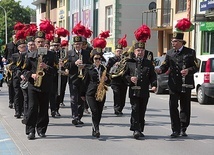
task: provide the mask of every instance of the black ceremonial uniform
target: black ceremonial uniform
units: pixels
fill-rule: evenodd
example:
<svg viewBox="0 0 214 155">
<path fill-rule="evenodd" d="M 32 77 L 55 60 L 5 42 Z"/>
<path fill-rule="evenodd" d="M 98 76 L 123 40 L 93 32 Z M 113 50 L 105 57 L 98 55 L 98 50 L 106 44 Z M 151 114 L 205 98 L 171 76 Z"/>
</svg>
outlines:
<svg viewBox="0 0 214 155">
<path fill-rule="evenodd" d="M 81 99 L 80 94 L 80 88 L 82 83 L 82 79 L 78 77 L 79 73 L 78 70 L 78 66 L 75 65 L 75 62 L 79 59 L 79 55 L 75 49 L 73 50 L 68 51 L 68 60 L 65 66 L 68 68 L 69 72 L 69 86 L 71 102 L 72 118 L 75 120 L 80 121 L 83 115 L 84 107 L 84 101 Z M 90 59 L 90 53 L 84 50 L 79 51 L 81 52 L 83 64 L 91 64 Z M 74 124 L 76 124 L 75 122 Z"/>
<path fill-rule="evenodd" d="M 26 134 L 32 133 L 35 134 L 35 127 L 36 129 L 38 134 L 45 134 L 46 132 L 49 121 L 48 111 L 49 99 L 48 97 L 50 92 L 52 88 L 51 84 L 53 84 L 49 81 L 52 81 L 54 72 L 54 67 L 56 62 L 54 53 L 50 51 L 46 52 L 48 54 L 43 56 L 43 62 L 47 64 L 49 68 L 43 70 L 45 73 L 44 77 L 43 75 L 41 86 L 39 87 L 34 86 L 34 80 L 31 76 L 32 74 L 36 74 L 37 67 L 38 61 L 38 52 L 34 52 L 28 53 L 28 54 L 25 67 L 25 74 L 29 81 L 28 88 L 29 101 L 28 116 L 26 122 Z"/>
<path fill-rule="evenodd" d="M 22 116 L 23 108 L 23 94 L 20 85 L 21 78 L 20 77 L 22 73 L 22 67 L 24 63 L 25 57 L 25 56 L 27 52 L 21 53 L 20 52 L 12 54 L 12 62 L 11 69 L 13 74 L 12 79 L 14 90 L 14 101 L 15 113 L 15 117 L 20 118 L 21 114 Z"/>
<path fill-rule="evenodd" d="M 144 130 L 145 121 L 144 119 L 147 105 L 149 97 L 150 97 L 149 92 L 149 85 L 156 86 L 157 84 L 156 78 L 156 74 L 154 71 L 154 67 L 151 61 L 146 59 L 139 60 L 136 58 L 127 61 L 125 75 L 124 75 L 127 80 L 129 84 L 129 96 L 132 109 L 131 118 L 130 123 L 131 121 L 131 125 L 130 130 L 135 131 L 143 132 Z M 131 82 L 131 77 L 133 76 L 137 76 L 138 78 L 137 86 L 140 86 L 141 88 L 140 90 L 132 89 L 132 87 L 135 84 Z"/>
<path fill-rule="evenodd" d="M 13 43 L 15 42 L 11 42 L 7 44 L 6 43 L 6 47 L 4 51 L 4 56 L 3 56 L 7 61 L 8 64 L 11 63 L 12 59 L 12 54 L 14 53 L 18 53 L 17 45 L 15 44 Z M 14 99 L 14 91 L 13 84 L 11 80 L 10 80 L 8 81 L 7 82 L 8 86 L 9 98 L 9 107 L 11 108 L 13 107 Z M 12 77 L 11 78 L 12 80 Z"/>
<path fill-rule="evenodd" d="M 162 73 L 165 73 L 169 68 L 170 70 L 169 75 L 168 82 L 170 97 L 169 106 L 170 104 L 170 112 L 172 131 L 175 132 L 180 133 L 181 129 L 184 133 L 189 125 L 190 121 L 190 116 L 191 108 L 190 104 L 191 98 L 191 91 L 194 87 L 194 81 L 193 74 L 198 71 L 196 56 L 195 50 L 183 46 L 182 50 L 180 51 L 175 51 L 172 49 L 167 52 L 166 57 L 164 63 L 159 67 L 162 71 Z M 189 70 L 188 75 L 184 77 L 186 78 L 185 79 L 184 83 L 182 80 L 181 70 L 186 68 Z M 179 115 L 178 106 L 178 100 L 180 100 L 180 113 Z M 186 84 L 189 86 L 187 87 L 182 87 L 182 84 Z"/>
<path fill-rule="evenodd" d="M 106 68 L 102 65 L 101 64 L 98 68 L 94 65 L 90 65 L 92 66 L 85 70 L 85 71 L 82 88 L 81 96 L 86 96 L 86 101 L 88 104 L 92 113 L 92 119 L 93 131 L 99 131 L 99 126 L 103 109 L 104 104 L 105 102 L 105 98 L 107 97 L 104 97 L 103 101 L 97 101 L 95 95 L 97 91 L 97 88 L 100 82 L 100 79 L 105 69 Z M 110 81 L 108 80 L 104 82 L 106 83 Z M 106 76 L 108 77 L 107 74 Z"/>
<path fill-rule="evenodd" d="M 117 76 L 119 77 L 115 77 L 111 79 L 111 83 L 110 84 L 114 94 L 114 108 L 115 114 L 122 114 L 122 111 L 125 105 L 126 96 L 127 88 L 127 84 L 123 77 L 121 76 Z M 115 64 L 116 63 L 121 61 L 121 58 L 117 56 L 115 56 L 111 58 L 110 57 L 107 65 L 107 70 L 108 74 L 111 69 Z"/>
</svg>

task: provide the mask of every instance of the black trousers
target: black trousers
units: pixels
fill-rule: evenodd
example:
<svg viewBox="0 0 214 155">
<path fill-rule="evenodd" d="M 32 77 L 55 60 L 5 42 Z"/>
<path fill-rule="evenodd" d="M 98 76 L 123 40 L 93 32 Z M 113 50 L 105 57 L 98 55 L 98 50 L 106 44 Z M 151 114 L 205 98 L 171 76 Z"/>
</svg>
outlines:
<svg viewBox="0 0 214 155">
<path fill-rule="evenodd" d="M 23 96 L 24 98 L 23 105 L 23 109 L 24 117 L 23 115 L 24 119 L 27 119 L 28 105 L 28 89 L 26 88 L 27 89 L 22 89 Z"/>
<path fill-rule="evenodd" d="M 64 101 L 65 92 L 68 79 L 68 76 L 63 76 L 62 74 L 61 79 L 61 83 L 60 94 L 59 96 L 57 91 L 56 104 L 56 110 L 58 111 L 60 107 L 60 103 L 63 103 Z"/>
<path fill-rule="evenodd" d="M 171 126 L 173 132 L 178 132 L 179 134 L 181 130 L 186 131 L 186 128 L 189 126 L 190 122 L 191 104 L 190 105 L 191 99 L 191 89 L 186 89 L 186 93 L 178 93 L 170 94 L 169 105 L 170 110 Z M 178 102 L 180 99 L 180 112 L 178 108 L 179 106 Z"/>
<path fill-rule="evenodd" d="M 104 104 L 105 100 L 105 97 L 104 100 L 101 102 L 96 101 L 95 96 L 86 96 L 86 100 L 88 104 L 92 114 L 91 113 L 92 117 L 92 126 L 93 130 L 98 131 L 99 131 L 99 126 L 102 114 Z"/>
<path fill-rule="evenodd" d="M 47 92 L 39 92 L 34 90 L 31 85 L 31 87 L 28 87 L 28 91 L 29 103 L 28 113 L 26 123 L 26 134 L 33 133 L 35 133 L 35 130 L 37 130 L 37 133 L 46 133 L 49 120 L 48 112 L 49 98 L 48 99 L 49 93 Z"/>
<path fill-rule="evenodd" d="M 71 107 L 72 115 L 73 119 L 77 119 L 80 120 L 82 118 L 84 109 L 84 102 L 81 98 L 80 91 L 80 86 L 74 85 L 73 83 L 69 83 L 70 97 Z"/>
<path fill-rule="evenodd" d="M 14 92 L 15 94 L 12 80 L 8 82 L 8 86 L 9 98 L 9 104 L 13 104 L 14 102 Z"/>
<path fill-rule="evenodd" d="M 20 80 L 17 78 L 13 78 L 14 95 L 14 102 L 15 114 L 21 115 L 23 111 L 23 102 L 24 98 L 23 100 L 23 95 L 20 85 Z"/>
<path fill-rule="evenodd" d="M 125 105 L 126 97 L 127 89 L 127 85 L 124 83 L 123 85 L 122 83 L 117 85 L 113 84 L 111 85 L 112 91 L 113 89 L 114 101 L 114 108 L 115 112 L 118 111 L 118 112 L 122 112 L 123 109 Z"/>
<path fill-rule="evenodd" d="M 51 112 L 54 111 L 56 111 L 57 97 L 57 87 L 58 85 L 57 76 L 54 76 L 53 80 L 50 94 L 49 98 L 50 102 L 50 106 Z"/>
<path fill-rule="evenodd" d="M 130 122 L 131 124 L 130 130 L 133 131 L 137 131 L 135 130 L 142 132 L 144 131 L 145 121 L 145 113 L 147 108 L 148 98 L 148 97 L 141 98 L 139 97 L 132 97 L 134 98 L 130 98 L 131 106 L 132 109 Z"/>
</svg>

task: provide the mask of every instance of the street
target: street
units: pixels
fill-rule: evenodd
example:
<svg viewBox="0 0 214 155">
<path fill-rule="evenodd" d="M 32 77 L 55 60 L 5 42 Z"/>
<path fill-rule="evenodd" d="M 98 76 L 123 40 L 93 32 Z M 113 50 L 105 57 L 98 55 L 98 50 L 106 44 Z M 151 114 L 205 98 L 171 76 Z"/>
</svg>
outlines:
<svg viewBox="0 0 214 155">
<path fill-rule="evenodd" d="M 188 155 L 192 154 L 197 155 L 214 155 L 214 105 L 201 105 L 193 99 L 192 104 L 192 112 L 190 125 L 187 131 L 188 137 L 170 138 L 171 131 L 168 107 L 168 94 L 158 95 L 151 93 L 150 99 L 148 105 L 145 119 L 146 121 L 145 132 L 144 130 L 145 137 L 138 140 L 134 139 L 132 133 L 129 129 L 130 125 L 130 112 L 131 112 L 129 100 L 127 97 L 126 107 L 123 112 L 123 116 L 119 117 L 114 114 L 113 107 L 112 91 L 110 87 L 107 94 L 106 107 L 103 111 L 100 128 L 101 137 L 98 139 L 92 137 L 91 117 L 86 113 L 81 120 L 85 123 L 83 127 L 76 127 L 71 124 L 71 112 L 69 100 L 69 90 L 66 91 L 65 100 L 65 107 L 60 108 L 61 117 L 53 118 L 50 116 L 49 126 L 46 134 L 47 138 L 39 138 L 36 133 L 36 140 L 28 140 L 25 134 L 25 126 L 21 123 L 21 119 L 16 119 L 14 116 L 14 109 L 8 109 L 8 96 L 6 83 L 4 86 L 0 92 L 0 155 L 10 154 L 17 155 L 21 154 L 26 155 L 85 155 L 116 155 L 120 154 L 127 155 L 179 155 Z"/>
</svg>

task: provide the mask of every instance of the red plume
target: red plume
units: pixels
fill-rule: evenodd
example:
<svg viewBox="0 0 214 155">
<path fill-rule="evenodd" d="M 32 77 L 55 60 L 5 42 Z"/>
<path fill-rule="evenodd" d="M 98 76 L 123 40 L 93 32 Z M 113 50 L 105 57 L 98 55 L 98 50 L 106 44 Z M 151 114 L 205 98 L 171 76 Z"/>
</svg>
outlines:
<svg viewBox="0 0 214 155">
<path fill-rule="evenodd" d="M 14 30 L 22 30 L 25 26 L 23 23 L 19 22 L 17 22 L 14 26 Z"/>
<path fill-rule="evenodd" d="M 93 32 L 89 29 L 87 28 L 85 28 L 85 32 L 84 37 L 86 38 L 90 38 Z"/>
<path fill-rule="evenodd" d="M 25 30 L 18 30 L 15 35 L 15 36 L 17 40 L 22 39 L 26 39 L 25 32 Z"/>
<path fill-rule="evenodd" d="M 105 39 L 104 38 L 100 38 L 96 37 L 96 38 L 92 40 L 93 47 L 96 48 L 101 48 L 101 49 L 105 48 L 107 43 Z"/>
<path fill-rule="evenodd" d="M 65 37 L 69 35 L 69 31 L 61 27 L 62 28 L 57 28 L 55 31 L 55 33 L 59 36 L 57 37 L 62 37 L 60 36 Z"/>
<path fill-rule="evenodd" d="M 39 24 L 40 28 L 40 31 L 42 31 L 46 33 L 54 32 L 54 28 L 55 29 L 51 22 L 52 21 L 45 19 L 47 20 L 41 20 L 41 23 Z"/>
<path fill-rule="evenodd" d="M 179 31 L 187 32 L 193 30 L 193 28 L 194 28 L 192 23 L 186 18 L 182 18 L 184 19 L 178 20 L 178 22 L 175 26 L 175 28 Z"/>
<path fill-rule="evenodd" d="M 73 28 L 72 33 L 73 33 L 79 36 L 84 36 L 85 32 L 85 26 L 81 25 L 81 21 Z"/>
<path fill-rule="evenodd" d="M 104 31 L 103 33 L 103 30 L 100 34 L 99 33 L 100 37 L 107 38 L 111 35 L 109 35 L 110 31 L 108 30 L 109 31 Z"/>
<path fill-rule="evenodd" d="M 52 33 L 47 33 L 49 34 L 45 34 L 45 39 L 49 41 L 55 40 L 54 39 L 54 34 Z"/>
<path fill-rule="evenodd" d="M 122 38 L 118 40 L 118 44 L 120 44 L 123 48 L 127 47 L 127 46 L 126 33 L 125 36 Z"/>
<path fill-rule="evenodd" d="M 37 25 L 35 24 L 31 24 L 27 26 L 26 27 L 25 32 L 25 36 L 35 36 L 35 34 L 37 30 Z"/>
<path fill-rule="evenodd" d="M 143 25 L 137 29 L 134 33 L 136 39 L 141 42 L 146 42 L 147 39 L 150 39 L 151 36 L 150 29 L 148 26 L 144 25 Z"/>
<path fill-rule="evenodd" d="M 61 43 L 62 48 L 64 46 L 68 46 L 68 40 L 62 40 Z"/>
</svg>

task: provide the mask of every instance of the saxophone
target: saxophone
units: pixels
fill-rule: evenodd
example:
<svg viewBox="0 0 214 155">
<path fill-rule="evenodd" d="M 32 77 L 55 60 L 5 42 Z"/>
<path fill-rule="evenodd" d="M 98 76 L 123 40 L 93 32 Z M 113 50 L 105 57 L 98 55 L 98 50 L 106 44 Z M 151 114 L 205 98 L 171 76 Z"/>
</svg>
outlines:
<svg viewBox="0 0 214 155">
<path fill-rule="evenodd" d="M 105 69 L 102 74 L 101 78 L 100 79 L 99 86 L 98 84 L 97 90 L 95 95 L 96 101 L 102 102 L 104 100 L 106 93 L 106 92 L 108 89 L 108 88 L 105 84 L 105 79 L 107 71 L 107 69 Z"/>
<path fill-rule="evenodd" d="M 40 67 L 40 63 L 41 64 L 43 59 L 43 55 L 46 55 L 47 53 L 47 48 L 41 47 L 39 48 L 38 49 L 38 56 L 39 54 L 38 60 L 36 74 L 37 76 L 35 77 L 37 77 L 35 81 L 34 82 L 34 86 L 39 87 L 41 86 L 43 76 L 45 75 L 45 71 L 44 73 L 43 68 Z"/>
</svg>

